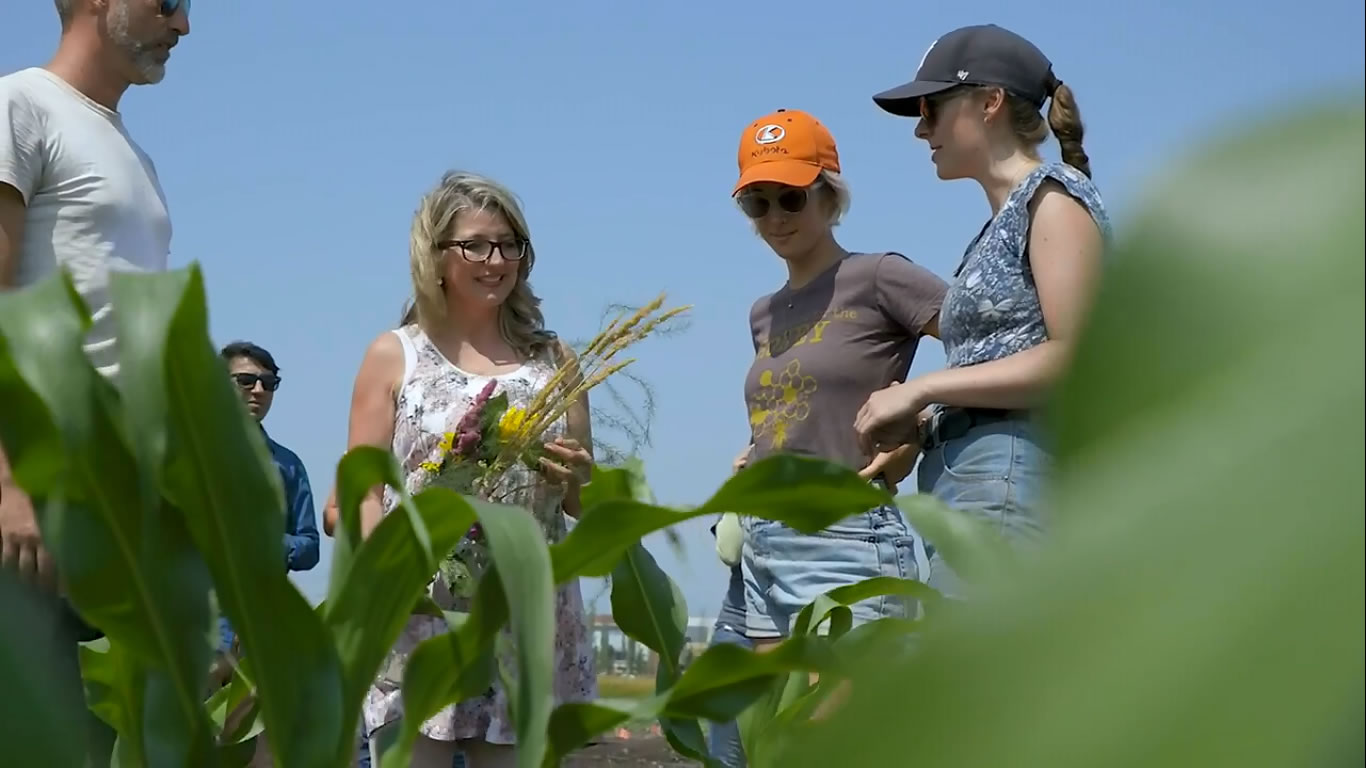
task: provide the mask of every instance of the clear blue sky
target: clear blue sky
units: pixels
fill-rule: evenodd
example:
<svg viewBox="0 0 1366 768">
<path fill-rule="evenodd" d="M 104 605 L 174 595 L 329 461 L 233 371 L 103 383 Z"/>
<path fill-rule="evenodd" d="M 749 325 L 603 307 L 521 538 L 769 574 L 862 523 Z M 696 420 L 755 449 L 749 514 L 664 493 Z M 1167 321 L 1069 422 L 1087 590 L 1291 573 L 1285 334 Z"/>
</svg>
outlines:
<svg viewBox="0 0 1366 768">
<path fill-rule="evenodd" d="M 1363 7 L 1347 0 L 1282 3 L 1207 0 L 1164 11 L 1134 3 L 984 3 L 967 12 L 907 2 L 637 3 L 199 2 L 161 85 L 135 89 L 122 102 L 127 124 L 158 166 L 173 216 L 172 265 L 199 261 L 206 272 L 215 340 L 251 339 L 274 352 L 286 378 L 266 426 L 306 461 L 320 505 L 344 446 L 351 381 L 367 342 L 394 323 L 409 286 L 406 238 L 418 197 L 449 167 L 477 170 L 501 179 L 523 198 L 540 257 L 533 279 L 551 326 L 570 338 L 592 333 L 605 303 L 642 301 L 665 289 L 673 301 L 697 305 L 687 334 L 641 346 L 638 371 L 655 385 L 660 403 L 652 447 L 645 455 L 652 484 L 664 503 L 699 503 L 727 476 L 732 456 L 748 439 L 740 385 L 752 356 L 746 314 L 754 298 L 781 285 L 785 272 L 729 200 L 739 134 L 750 121 L 778 107 L 807 109 L 827 123 L 839 144 L 854 203 L 838 237 L 850 250 L 897 250 L 947 277 L 988 211 L 971 182 L 938 183 L 911 122 L 880 113 L 870 94 L 909 79 L 930 41 L 954 27 L 991 21 L 1014 29 L 1039 44 L 1077 94 L 1097 181 L 1120 222 L 1154 172 L 1220 123 L 1287 108 L 1308 89 L 1362 96 Z M 59 24 L 47 0 L 7 0 L 0 18 L 0 73 L 46 62 L 55 45 Z M 702 523 L 684 529 L 685 557 L 653 538 L 650 547 L 685 591 L 693 615 L 713 615 L 726 577 Z M 310 598 L 323 595 L 327 569 L 323 566 L 297 579 Z M 941 366 L 943 350 L 934 342 L 922 346 L 915 370 Z"/>
</svg>

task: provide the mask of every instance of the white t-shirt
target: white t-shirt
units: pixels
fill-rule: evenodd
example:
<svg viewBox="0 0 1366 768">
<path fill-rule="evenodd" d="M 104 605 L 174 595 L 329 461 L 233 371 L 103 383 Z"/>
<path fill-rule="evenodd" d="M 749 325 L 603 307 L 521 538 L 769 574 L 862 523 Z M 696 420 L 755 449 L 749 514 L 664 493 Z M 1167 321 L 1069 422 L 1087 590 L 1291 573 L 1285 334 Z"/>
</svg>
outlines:
<svg viewBox="0 0 1366 768">
<path fill-rule="evenodd" d="M 110 271 L 158 271 L 166 269 L 172 232 L 167 205 L 152 162 L 125 131 L 120 114 L 94 102 L 54 74 L 40 68 L 29 68 L 0 78 L 0 181 L 17 188 L 28 206 L 24 234 L 18 251 L 17 284 L 22 287 L 38 281 L 65 267 L 92 314 L 93 325 L 85 348 L 95 366 L 106 376 L 117 373 L 116 331 L 108 288 Z"/>
</svg>

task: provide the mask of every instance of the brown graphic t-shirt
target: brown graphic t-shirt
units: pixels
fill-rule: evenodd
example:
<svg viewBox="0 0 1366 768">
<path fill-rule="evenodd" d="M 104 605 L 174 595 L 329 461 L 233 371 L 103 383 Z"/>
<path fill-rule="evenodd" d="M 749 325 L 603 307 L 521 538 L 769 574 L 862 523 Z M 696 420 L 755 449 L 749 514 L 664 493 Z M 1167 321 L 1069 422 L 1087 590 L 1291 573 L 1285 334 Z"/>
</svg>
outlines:
<svg viewBox="0 0 1366 768">
<path fill-rule="evenodd" d="M 750 318 L 756 357 L 745 381 L 745 398 L 750 420 L 754 461 L 778 452 L 813 456 L 861 470 L 871 457 L 862 455 L 853 427 L 855 417 L 869 395 L 895 381 L 904 381 L 926 324 L 938 315 L 947 287 L 943 280 L 899 254 L 851 254 L 799 290 L 786 287 L 755 302 Z"/>
</svg>

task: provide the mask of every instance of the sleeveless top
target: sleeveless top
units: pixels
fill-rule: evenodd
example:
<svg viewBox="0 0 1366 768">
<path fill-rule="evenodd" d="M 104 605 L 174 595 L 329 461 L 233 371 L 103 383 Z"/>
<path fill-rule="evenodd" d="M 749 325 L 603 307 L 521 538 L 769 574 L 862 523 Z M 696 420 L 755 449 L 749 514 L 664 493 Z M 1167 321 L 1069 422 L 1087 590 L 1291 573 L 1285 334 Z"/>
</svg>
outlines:
<svg viewBox="0 0 1366 768">
<path fill-rule="evenodd" d="M 433 481 L 432 474 L 421 464 L 439 459 L 439 444 L 445 432 L 451 431 L 489 380 L 498 382 L 494 394 L 507 393 L 510 406 L 525 408 L 553 374 L 556 364 L 547 353 L 510 372 L 487 377 L 463 371 L 449 361 L 417 325 L 408 325 L 395 331 L 404 349 L 405 369 L 397 396 L 392 450 L 400 462 L 406 491 L 417 493 Z M 586 615 L 577 579 L 555 588 L 555 636 L 553 658 L 555 703 L 591 701 L 597 697 L 594 650 L 585 620 Z M 509 693 L 498 678 L 484 695 L 447 706 L 419 727 L 420 734 L 439 741 L 477 739 L 496 744 L 513 744 L 516 724 L 510 714 Z M 362 707 L 367 734 L 403 716 L 402 684 L 408 660 L 421 642 L 448 632 L 446 619 L 425 615 L 412 615 L 372 683 Z M 565 538 L 568 526 L 562 511 L 563 489 L 520 463 L 510 469 L 495 489 L 500 501 L 527 508 L 540 523 L 550 544 Z M 472 587 L 489 561 L 484 540 L 466 537 L 456 549 L 455 558 L 468 567 L 467 586 Z M 442 578 L 434 578 L 427 591 L 444 610 L 468 610 L 469 597 L 447 588 Z M 501 666 L 515 671 L 515 649 L 509 627 L 504 627 L 498 653 Z M 562 416 L 547 429 L 545 442 L 565 434 L 567 419 Z M 397 494 L 386 488 L 383 507 L 386 515 L 397 506 Z"/>
<path fill-rule="evenodd" d="M 1046 178 L 1057 181 L 1090 212 L 1107 242 L 1110 237 L 1110 224 L 1099 191 L 1091 180 L 1072 166 L 1054 162 L 1041 165 L 1023 178 L 1010 193 L 998 212 L 969 245 L 945 297 L 939 325 L 949 367 L 962 367 L 1003 358 L 1040 344 L 1048 338 L 1044 318 L 1027 251 L 1030 222 L 1029 204 Z"/>
<path fill-rule="evenodd" d="M 436 474 L 422 467 L 423 463 L 440 461 L 440 443 L 444 434 L 453 429 L 491 379 L 498 382 L 492 396 L 507 393 L 509 407 L 526 408 L 556 370 L 548 354 L 529 361 L 511 372 L 489 376 L 465 372 L 446 358 L 415 323 L 394 331 L 404 347 L 405 371 L 396 400 L 396 412 L 392 451 L 400 462 L 406 490 L 413 495 L 434 481 Z M 518 462 L 511 466 L 493 489 L 497 502 L 528 508 L 540 523 L 549 544 L 562 540 L 568 529 L 561 508 L 564 488 Z M 477 580 L 487 563 L 486 542 L 467 537 L 458 545 L 455 556 L 466 565 L 471 583 Z M 567 418 L 562 416 L 546 430 L 543 443 L 565 435 Z M 397 506 L 398 496 L 390 489 L 385 489 L 383 510 L 386 514 Z"/>
</svg>

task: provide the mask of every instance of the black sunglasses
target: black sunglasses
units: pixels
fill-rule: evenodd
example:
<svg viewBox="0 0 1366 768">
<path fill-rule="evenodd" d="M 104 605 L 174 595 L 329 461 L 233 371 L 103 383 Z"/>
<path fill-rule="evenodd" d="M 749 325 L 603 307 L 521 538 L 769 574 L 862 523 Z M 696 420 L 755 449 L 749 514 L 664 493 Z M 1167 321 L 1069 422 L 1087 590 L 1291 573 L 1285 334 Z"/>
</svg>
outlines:
<svg viewBox="0 0 1366 768">
<path fill-rule="evenodd" d="M 191 0 L 161 0 L 159 11 L 160 15 L 164 17 L 170 17 L 183 7 L 187 17 L 190 11 Z"/>
<path fill-rule="evenodd" d="M 756 191 L 745 191 L 740 194 L 738 200 L 742 211 L 749 217 L 753 219 L 763 218 L 769 211 L 774 202 L 784 211 L 791 214 L 799 213 L 806 207 L 809 197 L 807 188 L 789 187 L 784 189 L 773 198 Z"/>
<path fill-rule="evenodd" d="M 983 86 L 975 84 L 963 84 L 919 99 L 919 107 L 920 115 L 926 122 L 928 126 L 933 127 L 936 121 L 946 104 L 955 99 Z"/>
<path fill-rule="evenodd" d="M 487 261 L 496 249 L 505 261 L 519 261 L 525 257 L 530 245 L 529 240 L 521 238 L 516 238 L 508 241 L 492 241 L 485 239 L 453 240 L 437 242 L 439 250 L 448 250 L 452 248 L 459 248 L 462 258 L 469 262 L 478 263 Z"/>
<path fill-rule="evenodd" d="M 281 379 L 278 375 L 270 373 L 259 374 L 242 372 L 232 374 L 234 381 L 241 389 L 249 391 L 254 389 L 258 381 L 266 392 L 274 392 L 280 387 Z"/>
</svg>

